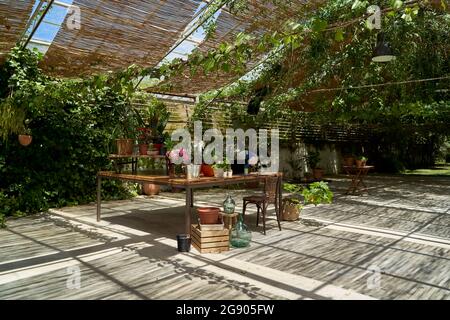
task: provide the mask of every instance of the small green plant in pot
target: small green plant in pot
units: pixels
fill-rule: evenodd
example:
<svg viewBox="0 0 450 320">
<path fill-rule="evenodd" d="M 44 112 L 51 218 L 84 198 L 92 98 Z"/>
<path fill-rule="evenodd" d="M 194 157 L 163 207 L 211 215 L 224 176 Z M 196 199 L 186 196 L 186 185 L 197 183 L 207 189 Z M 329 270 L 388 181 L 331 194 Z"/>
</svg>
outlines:
<svg viewBox="0 0 450 320">
<path fill-rule="evenodd" d="M 318 166 L 319 163 L 321 159 L 320 156 L 320 152 L 318 151 L 309 152 L 309 153 L 307 157 L 307 161 L 308 165 L 312 171 L 314 179 L 319 180 L 323 179 L 324 170 Z"/>
<path fill-rule="evenodd" d="M 301 199 L 301 192 L 303 187 L 299 185 L 287 183 L 284 183 L 283 187 L 287 191 L 293 194 L 292 195 L 283 199 L 282 212 L 282 219 L 286 221 L 294 221 L 299 219 L 300 213 L 303 207 L 303 203 Z"/>
<path fill-rule="evenodd" d="M 230 169 L 231 171 L 231 166 L 229 162 L 225 159 L 225 161 L 216 163 L 212 166 L 214 171 L 214 176 L 219 178 L 223 178 L 225 174 L 226 171 L 227 173 Z"/>
<path fill-rule="evenodd" d="M 306 187 L 299 185 L 287 183 L 283 185 L 284 189 L 292 193 L 290 197 L 285 198 L 283 201 L 282 218 L 287 221 L 294 221 L 299 219 L 300 213 L 304 205 L 312 204 L 316 205 L 316 206 L 320 204 L 331 203 L 333 198 L 333 194 L 329 187 L 327 183 L 322 181 L 318 182 L 315 182 Z M 301 197 L 303 196 L 303 202 Z"/>
<path fill-rule="evenodd" d="M 364 156 L 361 155 L 357 157 L 356 162 L 356 166 L 359 167 L 363 167 L 365 166 L 367 161 L 368 161 L 368 158 Z"/>
</svg>

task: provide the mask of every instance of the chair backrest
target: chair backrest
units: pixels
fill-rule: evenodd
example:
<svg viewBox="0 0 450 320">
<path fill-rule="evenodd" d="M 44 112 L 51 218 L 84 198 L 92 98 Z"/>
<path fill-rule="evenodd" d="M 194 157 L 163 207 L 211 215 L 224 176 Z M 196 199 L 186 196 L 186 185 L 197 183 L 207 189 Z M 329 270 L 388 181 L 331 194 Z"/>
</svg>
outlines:
<svg viewBox="0 0 450 320">
<path fill-rule="evenodd" d="M 265 180 L 264 192 L 266 197 L 268 201 L 273 203 L 276 202 L 277 195 L 278 191 L 278 185 L 279 179 L 278 177 L 274 177 L 270 176 L 272 177 L 266 177 Z"/>
</svg>

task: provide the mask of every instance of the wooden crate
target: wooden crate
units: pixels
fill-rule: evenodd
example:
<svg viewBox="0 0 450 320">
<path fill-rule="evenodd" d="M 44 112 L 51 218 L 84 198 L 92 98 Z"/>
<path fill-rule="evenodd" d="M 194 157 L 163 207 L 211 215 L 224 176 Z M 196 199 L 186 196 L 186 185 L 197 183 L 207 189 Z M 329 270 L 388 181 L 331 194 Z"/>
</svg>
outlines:
<svg viewBox="0 0 450 320">
<path fill-rule="evenodd" d="M 197 249 L 201 253 L 218 253 L 226 251 L 229 251 L 229 230 L 225 228 L 226 229 L 220 230 L 200 230 L 197 225 L 191 225 L 191 239 L 193 247 Z"/>
</svg>

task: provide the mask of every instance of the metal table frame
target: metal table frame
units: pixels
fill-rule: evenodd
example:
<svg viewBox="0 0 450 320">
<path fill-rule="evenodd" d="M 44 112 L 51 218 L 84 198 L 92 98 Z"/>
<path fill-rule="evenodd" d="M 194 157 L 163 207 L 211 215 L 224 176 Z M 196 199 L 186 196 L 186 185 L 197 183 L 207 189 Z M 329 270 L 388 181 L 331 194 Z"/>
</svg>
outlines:
<svg viewBox="0 0 450 320">
<path fill-rule="evenodd" d="M 253 174 L 238 176 L 234 176 L 230 178 L 224 178 L 204 177 L 190 180 L 177 178 L 171 178 L 168 176 L 156 176 L 133 174 L 119 174 L 112 172 L 108 172 L 102 171 L 97 174 L 97 221 L 101 221 L 101 185 L 102 179 L 118 180 L 139 183 L 150 183 L 160 185 L 165 185 L 184 189 L 186 190 L 185 207 L 185 233 L 190 235 L 191 225 L 191 217 L 194 200 L 194 190 L 197 189 L 245 183 L 250 182 L 256 182 L 263 181 L 268 175 Z M 278 199 L 279 197 L 277 214 L 281 215 L 282 203 L 282 174 L 280 173 L 274 174 L 279 178 L 278 187 Z M 277 219 L 282 219 L 279 215 Z"/>
</svg>

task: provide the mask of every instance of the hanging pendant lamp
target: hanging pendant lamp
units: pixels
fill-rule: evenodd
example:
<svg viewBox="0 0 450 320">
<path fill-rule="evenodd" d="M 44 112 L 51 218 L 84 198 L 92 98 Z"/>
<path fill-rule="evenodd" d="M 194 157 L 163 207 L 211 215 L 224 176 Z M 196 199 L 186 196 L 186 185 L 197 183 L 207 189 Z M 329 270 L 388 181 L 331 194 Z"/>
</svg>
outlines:
<svg viewBox="0 0 450 320">
<path fill-rule="evenodd" d="M 379 62 L 387 62 L 391 61 L 395 59 L 395 55 L 393 53 L 389 43 L 385 41 L 384 37 L 384 33 L 380 32 L 377 36 L 377 44 L 373 51 L 372 61 Z"/>
</svg>

